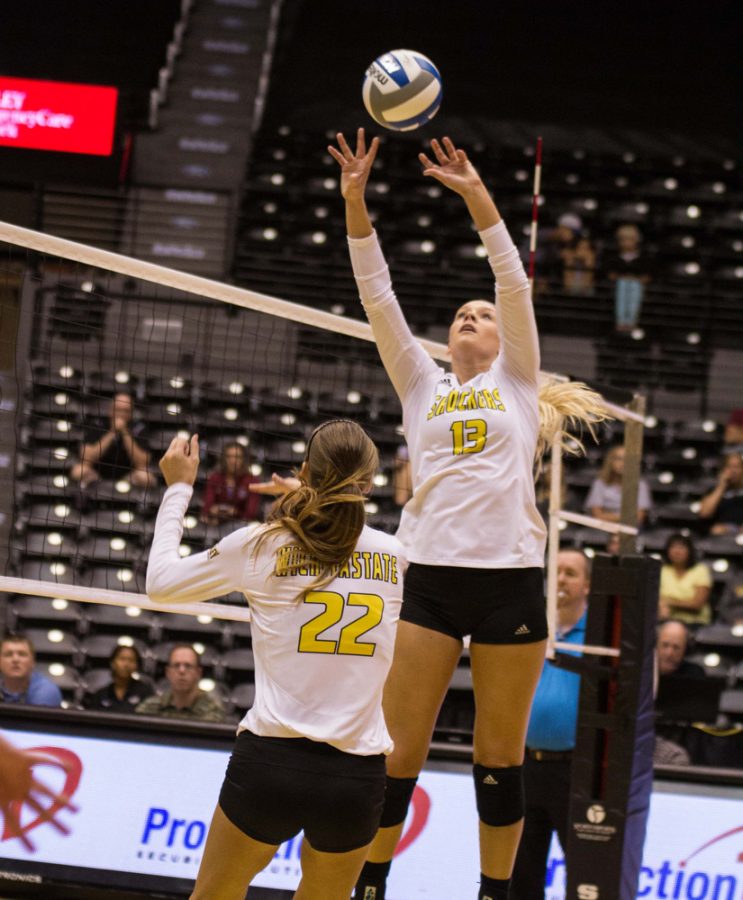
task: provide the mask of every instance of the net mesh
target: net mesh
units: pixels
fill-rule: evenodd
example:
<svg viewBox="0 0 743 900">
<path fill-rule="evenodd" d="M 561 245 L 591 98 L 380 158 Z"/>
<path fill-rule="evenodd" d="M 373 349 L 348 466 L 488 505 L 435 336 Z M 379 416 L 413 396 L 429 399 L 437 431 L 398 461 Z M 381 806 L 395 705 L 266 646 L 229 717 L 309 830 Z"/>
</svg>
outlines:
<svg viewBox="0 0 743 900">
<path fill-rule="evenodd" d="M 0 244 L 0 288 L 2 292 L 3 452 L 7 459 L 6 526 L 2 539 L 7 598 L 6 626 L 30 635 L 41 664 L 51 662 L 70 699 L 105 665 L 113 645 L 133 642 L 158 673 L 174 640 L 196 641 L 207 676 L 233 688 L 251 680 L 250 649 L 234 647 L 236 636 L 249 634 L 246 621 L 218 621 L 219 611 L 203 608 L 202 614 L 151 613 L 143 596 L 148 551 L 164 486 L 156 463 L 175 435 L 199 432 L 202 464 L 186 519 L 180 554 L 185 556 L 206 548 L 247 520 L 262 518 L 271 499 L 237 490 L 227 495 L 209 490 L 210 476 L 219 470 L 225 448 L 244 457 L 247 477 L 261 482 L 275 472 L 288 475 L 301 463 L 308 435 L 319 422 L 334 416 L 351 416 L 363 423 L 380 450 L 382 464 L 368 507 L 370 525 L 391 531 L 400 516 L 393 494 L 393 469 L 401 438 L 400 409 L 371 342 L 289 318 L 214 300 L 197 289 L 184 290 L 7 241 Z M 124 429 L 144 457 L 122 449 L 111 436 L 116 415 L 127 419 L 129 402 L 133 409 Z M 220 597 L 231 620 L 248 617 L 236 609 L 237 597 Z M 81 465 L 91 454 L 85 447 L 102 452 L 94 469 Z M 94 599 L 97 591 L 103 604 L 74 601 Z M 368 327 L 348 319 L 351 329 Z"/>
</svg>

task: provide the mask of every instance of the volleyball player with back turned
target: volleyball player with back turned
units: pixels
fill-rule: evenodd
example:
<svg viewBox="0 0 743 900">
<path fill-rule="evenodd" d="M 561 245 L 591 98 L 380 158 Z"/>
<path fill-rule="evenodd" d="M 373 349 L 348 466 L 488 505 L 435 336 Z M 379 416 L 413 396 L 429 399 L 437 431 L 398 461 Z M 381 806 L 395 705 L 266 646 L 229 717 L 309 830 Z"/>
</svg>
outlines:
<svg viewBox="0 0 743 900">
<path fill-rule="evenodd" d="M 310 438 L 297 485 L 277 500 L 266 523 L 237 530 L 207 552 L 180 559 L 178 550 L 198 465 L 198 439 L 175 439 L 159 464 L 168 486 L 159 511 L 147 572 L 147 592 L 156 603 L 200 601 L 240 590 L 250 604 L 256 692 L 254 705 L 243 718 L 210 828 L 192 900 L 242 900 L 252 878 L 272 860 L 280 844 L 304 829 L 301 857 L 302 878 L 294 897 L 300 900 L 348 900 L 379 822 L 385 789 L 385 756 L 393 747 L 381 710 L 383 685 L 391 663 L 405 561 L 398 540 L 365 525 L 365 500 L 378 465 L 377 449 L 359 425 L 347 420 L 332 420 L 317 427 Z"/>
<path fill-rule="evenodd" d="M 533 467 L 538 448 L 562 429 L 563 414 L 590 423 L 598 411 L 596 395 L 574 386 L 540 392 L 538 338 L 529 285 L 520 260 L 491 196 L 467 156 L 447 139 L 431 142 L 435 162 L 420 153 L 424 173 L 463 198 L 486 249 L 496 280 L 496 303 L 473 299 L 459 308 L 449 330 L 451 373 L 436 364 L 413 337 L 394 295 L 387 266 L 365 207 L 365 188 L 379 142 L 375 137 L 367 153 L 363 129 L 359 129 L 355 153 L 339 133 L 337 146 L 327 148 L 340 167 L 352 264 L 360 295 L 386 369 L 400 399 L 413 476 L 413 496 L 404 509 L 398 533 L 409 561 L 393 663 L 384 692 L 384 713 L 396 747 L 387 760 L 388 779 L 382 823 L 353 896 L 367 900 L 383 900 L 387 875 L 418 775 L 426 759 L 437 715 L 468 634 L 475 708 L 473 773 L 479 822 L 481 873 L 479 900 L 506 898 L 524 816 L 522 765 L 526 730 L 533 695 L 543 664 L 547 631 L 543 583 L 546 530 L 535 505 Z"/>
</svg>

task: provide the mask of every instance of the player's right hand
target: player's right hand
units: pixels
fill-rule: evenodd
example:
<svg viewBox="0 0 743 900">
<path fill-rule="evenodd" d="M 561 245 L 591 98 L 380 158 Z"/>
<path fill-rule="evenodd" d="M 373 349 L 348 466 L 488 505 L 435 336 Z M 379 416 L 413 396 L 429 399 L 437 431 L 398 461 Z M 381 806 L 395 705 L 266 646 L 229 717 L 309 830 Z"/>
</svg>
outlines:
<svg viewBox="0 0 743 900">
<path fill-rule="evenodd" d="M 336 136 L 338 148 L 332 145 L 327 146 L 328 152 L 339 165 L 341 170 L 341 194 L 346 201 L 363 199 L 370 172 L 379 147 L 379 138 L 375 136 L 367 152 L 366 147 L 364 128 L 359 128 L 357 134 L 356 153 L 352 152 L 343 134 L 339 132 Z"/>
<path fill-rule="evenodd" d="M 199 452 L 198 435 L 194 434 L 190 439 L 174 437 L 168 449 L 160 461 L 159 466 L 168 487 L 177 482 L 182 482 L 193 486 L 195 482 L 199 464 Z"/>
</svg>

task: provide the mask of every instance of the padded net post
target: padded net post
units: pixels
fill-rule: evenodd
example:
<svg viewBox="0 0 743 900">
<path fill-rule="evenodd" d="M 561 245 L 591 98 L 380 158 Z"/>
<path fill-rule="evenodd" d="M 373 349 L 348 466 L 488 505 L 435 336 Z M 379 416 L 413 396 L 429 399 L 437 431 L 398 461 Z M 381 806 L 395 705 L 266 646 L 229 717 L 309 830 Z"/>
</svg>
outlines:
<svg viewBox="0 0 743 900">
<path fill-rule="evenodd" d="M 660 566 L 656 560 L 637 557 L 610 557 L 600 554 L 594 562 L 586 628 L 586 642 L 619 648 L 619 658 L 600 657 L 584 658 L 557 657 L 563 664 L 582 673 L 566 852 L 568 879 L 566 897 L 570 900 L 634 900 L 637 892 L 652 784 L 654 737 L 653 694 L 655 635 Z"/>
</svg>

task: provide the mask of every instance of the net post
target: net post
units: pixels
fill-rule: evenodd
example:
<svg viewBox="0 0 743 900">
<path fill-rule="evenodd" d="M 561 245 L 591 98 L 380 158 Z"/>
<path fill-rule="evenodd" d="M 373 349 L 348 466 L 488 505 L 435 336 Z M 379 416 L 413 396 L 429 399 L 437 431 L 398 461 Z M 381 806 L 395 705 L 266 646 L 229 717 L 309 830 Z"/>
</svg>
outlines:
<svg viewBox="0 0 743 900">
<path fill-rule="evenodd" d="M 628 405 L 629 409 L 644 420 L 629 419 L 624 422 L 624 447 L 625 453 L 624 474 L 622 482 L 622 498 L 620 518 L 621 523 L 628 526 L 636 526 L 638 519 L 638 496 L 641 472 L 641 464 L 643 443 L 645 407 L 646 403 L 644 395 L 636 394 Z M 635 539 L 631 534 L 619 532 L 620 554 L 634 553 L 635 549 Z"/>
<path fill-rule="evenodd" d="M 660 570 L 659 561 L 636 556 L 611 557 L 601 553 L 594 560 L 586 626 L 586 642 L 619 648 L 619 657 L 595 657 L 591 660 L 574 660 L 582 673 L 575 749 L 573 755 L 567 846 L 567 897 L 614 898 L 618 900 L 634 900 L 637 894 L 653 774 L 654 726 L 653 690 L 655 650 L 655 626 Z"/>
<path fill-rule="evenodd" d="M 549 638 L 547 648 L 547 657 L 553 660 L 555 652 L 553 645 L 556 637 L 557 623 L 557 570 L 562 500 L 562 459 L 561 436 L 559 432 L 552 440 L 549 464 L 550 468 L 550 487 L 548 541 L 547 589 L 547 617 Z"/>
</svg>

